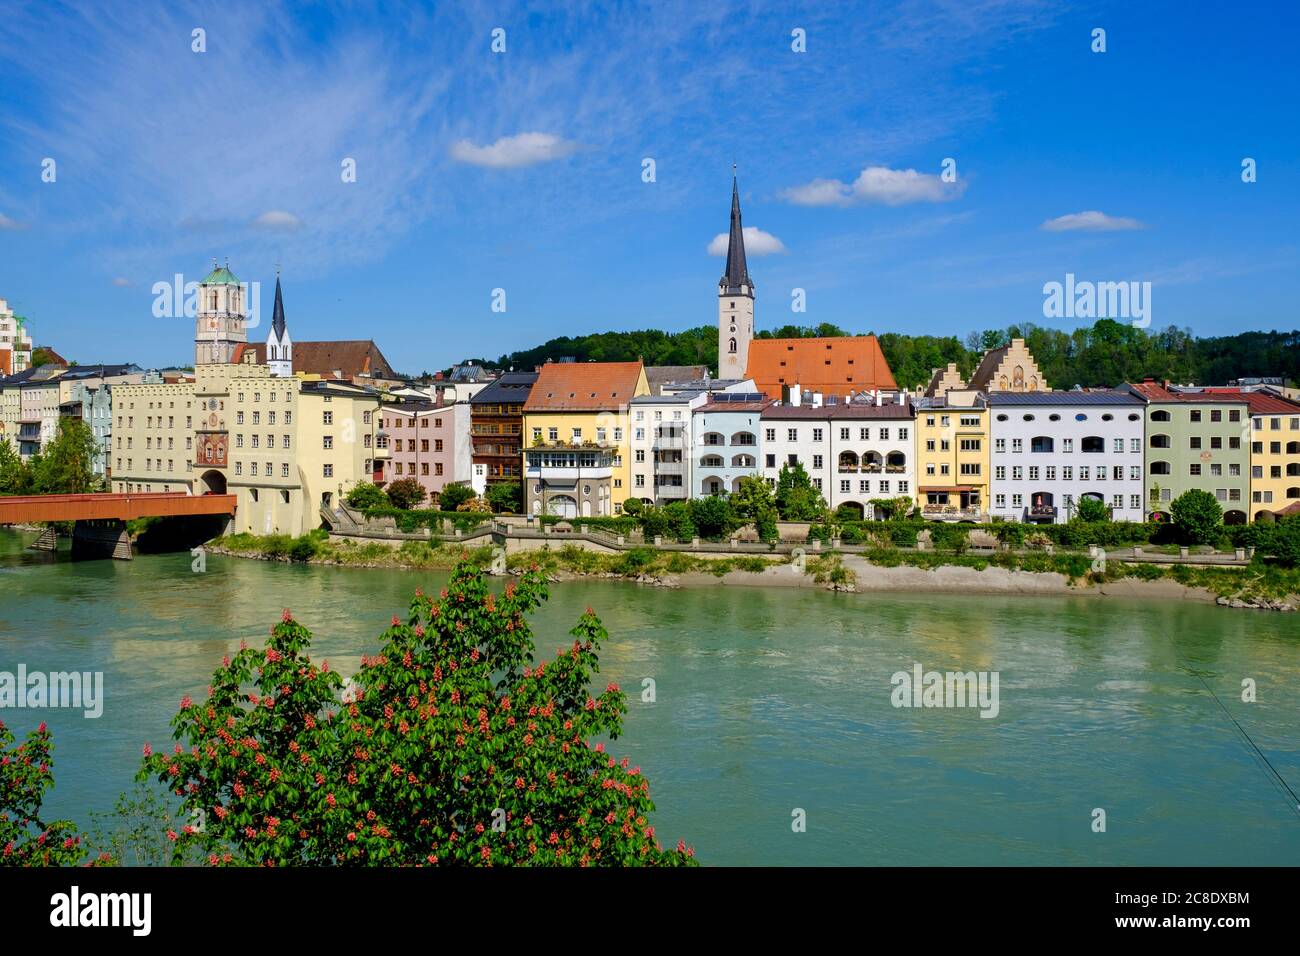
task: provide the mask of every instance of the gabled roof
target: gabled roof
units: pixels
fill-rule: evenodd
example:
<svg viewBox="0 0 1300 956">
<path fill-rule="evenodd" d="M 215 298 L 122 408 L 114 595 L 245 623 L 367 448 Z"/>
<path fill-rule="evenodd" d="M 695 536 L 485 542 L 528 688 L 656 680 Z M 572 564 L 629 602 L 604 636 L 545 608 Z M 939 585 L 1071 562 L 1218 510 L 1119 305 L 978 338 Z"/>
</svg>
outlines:
<svg viewBox="0 0 1300 956">
<path fill-rule="evenodd" d="M 1010 344 L 988 350 L 983 356 L 967 384 L 968 388 L 986 391 L 993 376 L 1010 349 Z"/>
<path fill-rule="evenodd" d="M 691 365 L 687 366 L 649 366 L 645 368 L 647 383 L 653 395 L 660 395 L 664 385 L 686 383 L 702 380 L 707 372 L 707 366 L 701 365 Z"/>
<path fill-rule="evenodd" d="M 553 411 L 590 411 L 606 409 L 614 410 L 626 405 L 636 394 L 643 375 L 643 364 L 639 362 L 549 363 L 542 366 L 524 407 L 524 412 Z"/>
<path fill-rule="evenodd" d="M 1191 400 L 1197 400 L 1192 396 L 1203 395 L 1208 401 L 1228 397 L 1248 403 L 1251 415 L 1300 415 L 1300 403 L 1280 396 L 1273 392 L 1227 387 L 1213 387 L 1194 392 L 1190 391 L 1179 393 Z"/>
<path fill-rule="evenodd" d="M 506 372 L 470 398 L 472 404 L 486 403 L 520 403 L 526 400 L 539 376 L 537 372 Z"/>
<path fill-rule="evenodd" d="M 323 379 L 349 379 L 360 377 L 376 379 L 395 380 L 399 378 L 372 340 L 341 340 L 316 342 L 300 341 L 292 344 L 292 364 L 294 372 L 319 375 Z M 238 363 L 247 349 L 256 351 L 258 364 L 266 364 L 266 343 L 249 343 L 243 349 L 237 349 L 232 361 Z"/>
<path fill-rule="evenodd" d="M 754 379 L 755 385 L 771 398 L 781 399 L 783 386 L 799 385 L 804 392 L 820 392 L 826 395 L 844 395 L 865 390 L 896 389 L 897 385 L 876 337 L 862 336 L 786 339 L 754 339 L 750 345 L 746 377 Z"/>
</svg>

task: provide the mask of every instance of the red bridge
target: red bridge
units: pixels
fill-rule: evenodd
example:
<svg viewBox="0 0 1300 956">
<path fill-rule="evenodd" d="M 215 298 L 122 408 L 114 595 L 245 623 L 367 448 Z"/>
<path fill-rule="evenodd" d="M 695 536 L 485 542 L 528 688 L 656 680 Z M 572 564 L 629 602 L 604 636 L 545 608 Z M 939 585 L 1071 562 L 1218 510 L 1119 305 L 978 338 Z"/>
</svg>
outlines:
<svg viewBox="0 0 1300 956">
<path fill-rule="evenodd" d="M 233 516 L 236 511 L 236 495 L 212 495 L 194 496 L 183 493 L 139 493 L 135 494 L 91 494 L 12 496 L 0 496 L 0 524 L 27 524 L 41 522 L 74 522 L 73 557 L 110 556 L 121 559 L 131 559 L 130 541 L 125 526 L 125 521 L 153 517 L 179 518 L 201 516 Z M 32 548 L 54 550 L 56 538 L 53 528 L 47 528 Z"/>
</svg>

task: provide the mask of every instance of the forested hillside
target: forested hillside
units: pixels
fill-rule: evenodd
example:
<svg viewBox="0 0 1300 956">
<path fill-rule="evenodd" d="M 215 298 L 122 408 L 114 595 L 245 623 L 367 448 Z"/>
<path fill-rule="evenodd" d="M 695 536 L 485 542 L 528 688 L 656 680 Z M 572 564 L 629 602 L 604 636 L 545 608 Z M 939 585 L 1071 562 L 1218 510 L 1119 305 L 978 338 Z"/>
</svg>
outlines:
<svg viewBox="0 0 1300 956">
<path fill-rule="evenodd" d="M 1052 388 L 1109 385 L 1150 376 L 1185 383 L 1222 383 L 1238 377 L 1281 376 L 1289 380 L 1300 378 L 1300 332 L 1243 332 L 1231 336 L 1200 338 L 1174 327 L 1152 332 L 1110 320 L 1100 320 L 1091 327 L 1067 332 L 1029 324 L 969 333 L 965 338 L 883 333 L 878 338 L 899 384 L 910 387 L 927 382 L 932 370 L 953 360 L 968 375 L 985 349 L 1005 344 L 1012 337 L 1024 337 Z M 654 330 L 596 333 L 584 336 L 555 338 L 535 348 L 502 355 L 497 363 L 502 368 L 530 369 L 547 361 L 571 356 L 580 361 L 627 361 L 641 359 L 650 365 L 705 364 L 717 372 L 717 332 L 714 326 L 701 326 L 672 334 Z M 835 326 L 824 324 L 813 327 L 787 326 L 759 333 L 759 337 L 818 337 L 850 334 Z"/>
</svg>

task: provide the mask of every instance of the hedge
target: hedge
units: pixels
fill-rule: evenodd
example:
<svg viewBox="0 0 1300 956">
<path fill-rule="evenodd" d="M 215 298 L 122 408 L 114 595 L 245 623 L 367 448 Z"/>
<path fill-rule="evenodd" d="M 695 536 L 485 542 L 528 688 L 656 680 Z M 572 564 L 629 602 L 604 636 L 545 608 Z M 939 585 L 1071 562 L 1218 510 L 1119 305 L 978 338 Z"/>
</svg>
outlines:
<svg viewBox="0 0 1300 956">
<path fill-rule="evenodd" d="M 1026 535 L 1041 534 L 1058 546 L 1081 549 L 1093 545 L 1108 547 L 1130 545 L 1172 543 L 1175 539 L 1175 529 L 1167 523 L 1111 522 L 1048 524 L 1002 522 L 991 524 L 909 521 L 863 521 L 812 525 L 809 534 L 810 539 L 829 540 L 836 529 L 844 544 L 862 544 L 889 540 L 897 547 L 915 547 L 920 530 L 929 530 L 936 547 L 951 547 L 946 541 L 949 534 L 959 535 L 963 532 L 948 532 L 945 528 L 962 528 L 966 534 L 980 529 L 1013 547 L 1021 547 Z M 1249 536 L 1240 532 L 1254 526 L 1233 526 L 1226 529 L 1229 538 Z"/>
<path fill-rule="evenodd" d="M 393 518 L 399 531 L 410 533 L 423 528 L 436 529 L 440 520 L 450 522 L 453 527 L 465 533 L 473 530 L 492 519 L 493 515 L 482 512 L 443 511 L 434 509 L 403 510 L 390 505 L 364 509 L 363 514 L 367 519 L 384 518 Z"/>
</svg>

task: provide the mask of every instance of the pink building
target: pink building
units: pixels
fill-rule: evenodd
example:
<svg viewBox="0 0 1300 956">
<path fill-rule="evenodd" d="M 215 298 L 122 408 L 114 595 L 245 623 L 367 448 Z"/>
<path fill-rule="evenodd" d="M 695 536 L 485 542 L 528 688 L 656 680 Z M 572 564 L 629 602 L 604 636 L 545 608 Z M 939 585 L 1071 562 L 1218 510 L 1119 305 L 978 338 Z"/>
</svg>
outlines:
<svg viewBox="0 0 1300 956">
<path fill-rule="evenodd" d="M 469 483 L 471 474 L 470 404 L 466 402 L 436 404 L 428 400 L 404 400 L 383 405 L 379 411 L 381 431 L 377 439 L 380 448 L 388 447 L 389 458 L 377 460 L 376 484 L 383 484 L 407 478 L 416 478 L 430 495 L 437 494 L 450 483 Z"/>
</svg>

